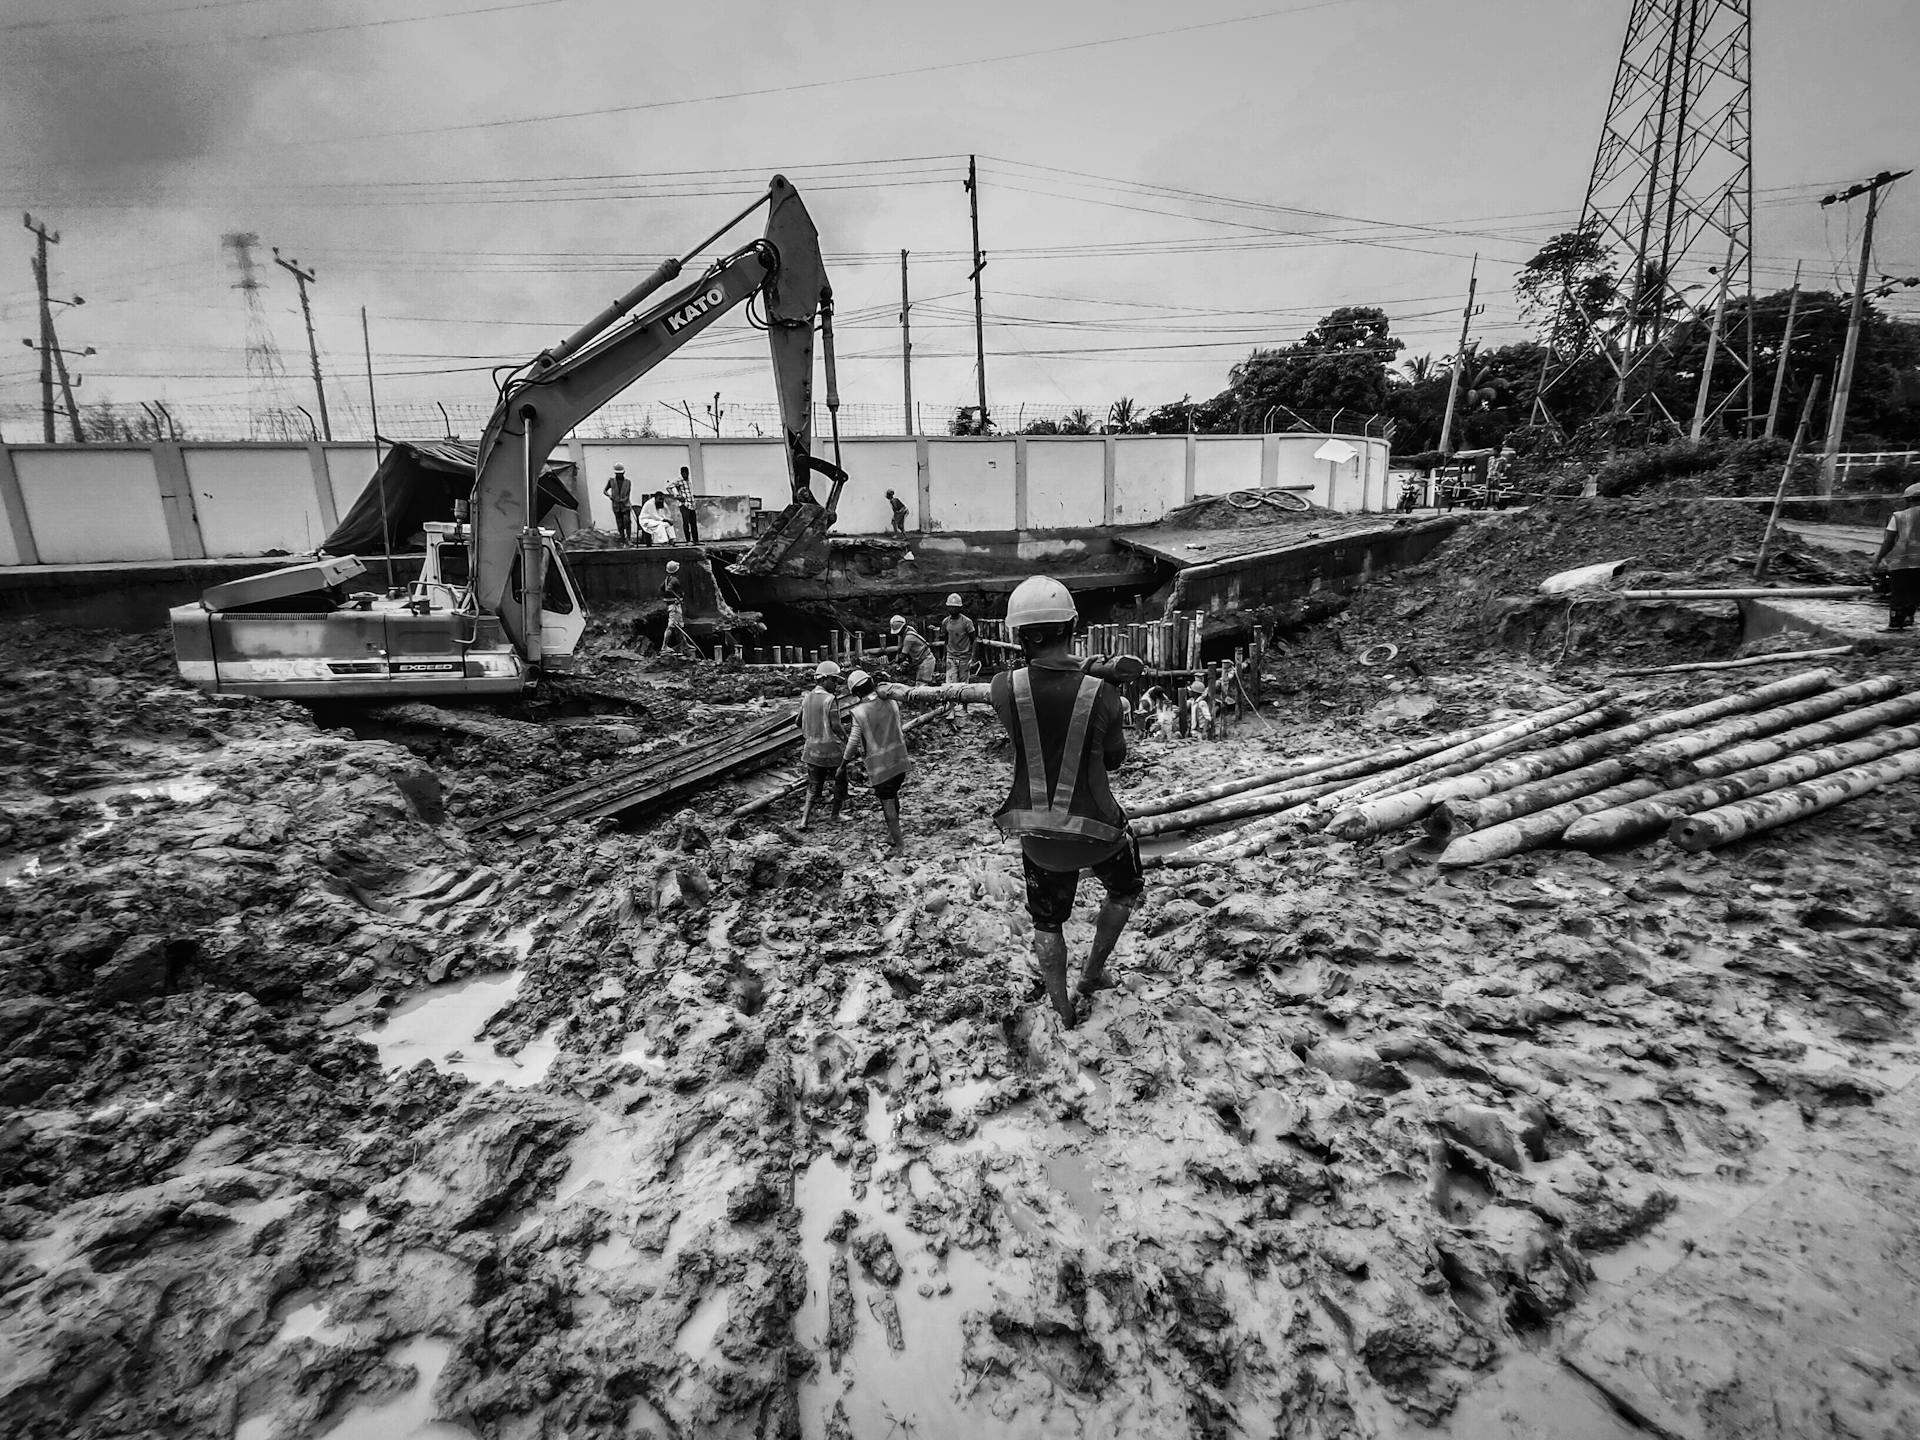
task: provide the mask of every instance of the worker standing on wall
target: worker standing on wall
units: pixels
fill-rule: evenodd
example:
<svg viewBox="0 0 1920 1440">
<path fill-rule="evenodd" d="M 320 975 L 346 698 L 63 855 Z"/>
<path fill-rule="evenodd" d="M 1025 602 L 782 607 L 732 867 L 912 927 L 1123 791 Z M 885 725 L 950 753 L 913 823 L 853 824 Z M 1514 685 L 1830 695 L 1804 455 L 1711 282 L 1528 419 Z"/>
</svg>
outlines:
<svg viewBox="0 0 1920 1440">
<path fill-rule="evenodd" d="M 889 644 L 885 652 L 907 684 L 930 685 L 934 682 L 934 654 L 928 643 L 902 614 L 894 614 L 889 621 Z"/>
<path fill-rule="evenodd" d="M 844 764 L 861 758 L 868 783 L 881 804 L 893 855 L 905 853 L 898 797 L 910 767 L 898 703 L 879 694 L 876 682 L 865 670 L 856 670 L 849 678 L 849 688 L 856 702 L 842 756 Z"/>
<path fill-rule="evenodd" d="M 1087 1000 L 1112 984 L 1106 965 L 1146 885 L 1138 845 L 1107 778 L 1128 756 L 1118 691 L 1070 653 L 1078 612 L 1066 587 L 1050 577 L 1034 576 L 1022 582 L 1010 598 L 1006 625 L 1022 649 L 1025 665 L 994 677 L 991 702 L 1013 746 L 1014 767 L 1009 795 L 994 817 L 1002 832 L 1020 839 L 1028 909 L 1034 925 L 1033 950 L 1046 991 L 1064 1026 L 1073 1027 L 1078 1015 L 1068 984 L 1068 953 L 1062 928 L 1071 913 L 1081 871 L 1090 870 L 1105 890 L 1092 945 L 1077 983 L 1080 997 Z"/>
<path fill-rule="evenodd" d="M 692 545 L 699 545 L 698 520 L 691 485 L 689 467 L 681 466 L 674 487 L 686 542 Z"/>
<path fill-rule="evenodd" d="M 616 464 L 603 492 L 610 500 L 619 537 L 624 542 L 630 542 L 632 538 L 631 482 L 627 476 L 623 465 Z"/>
<path fill-rule="evenodd" d="M 888 489 L 884 494 L 890 505 L 892 530 L 896 533 L 905 533 L 908 508 L 904 502 L 900 500 L 894 490 Z"/>
<path fill-rule="evenodd" d="M 816 669 L 816 685 L 803 696 L 800 714 L 803 748 L 802 758 L 808 774 L 808 784 L 799 829 L 808 830 L 814 810 L 830 781 L 833 786 L 831 819 L 840 821 L 848 795 L 848 782 L 843 753 L 848 734 L 847 717 L 838 702 L 842 682 L 840 665 L 831 660 L 821 660 Z"/>
</svg>

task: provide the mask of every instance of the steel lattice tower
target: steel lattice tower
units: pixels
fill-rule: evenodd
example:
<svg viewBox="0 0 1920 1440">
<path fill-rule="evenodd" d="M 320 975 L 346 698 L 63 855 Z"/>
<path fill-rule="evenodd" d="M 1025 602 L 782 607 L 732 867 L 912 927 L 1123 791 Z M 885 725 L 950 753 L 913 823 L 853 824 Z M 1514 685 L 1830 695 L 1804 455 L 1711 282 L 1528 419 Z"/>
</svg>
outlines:
<svg viewBox="0 0 1920 1440">
<path fill-rule="evenodd" d="M 261 297 L 262 285 L 252 253 L 260 242 L 257 233 L 230 233 L 222 237 L 222 244 L 231 251 L 240 276 L 234 287 L 243 293 L 247 309 L 246 358 L 250 439 L 307 439 L 307 428 L 302 426 L 291 398 L 285 366 L 274 340 Z"/>
<path fill-rule="evenodd" d="M 1634 0 L 1583 206 L 1581 225 L 1594 233 L 1620 267 L 1621 303 L 1613 314 L 1569 316 L 1568 328 L 1585 332 L 1585 348 L 1608 354 L 1615 371 L 1615 411 L 1687 428 L 1650 389 L 1648 370 L 1682 322 L 1711 314 L 1726 266 L 1730 302 L 1753 296 L 1751 0 Z M 1709 419 L 1739 413 L 1751 423 L 1752 334 L 1747 305 L 1729 305 L 1720 350 L 1735 382 L 1713 400 Z"/>
</svg>

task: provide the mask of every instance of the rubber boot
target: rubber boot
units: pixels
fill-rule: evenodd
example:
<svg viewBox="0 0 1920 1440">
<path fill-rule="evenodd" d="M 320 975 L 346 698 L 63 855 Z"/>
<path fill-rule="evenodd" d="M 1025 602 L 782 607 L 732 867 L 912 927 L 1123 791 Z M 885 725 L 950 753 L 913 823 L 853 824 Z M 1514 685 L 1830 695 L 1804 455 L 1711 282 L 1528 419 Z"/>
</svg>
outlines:
<svg viewBox="0 0 1920 1440">
<path fill-rule="evenodd" d="M 1068 955 L 1064 936 L 1061 932 L 1035 930 L 1033 940 L 1033 951 L 1049 998 L 1064 1027 L 1072 1029 L 1076 1022 L 1076 1014 L 1067 979 Z"/>
<path fill-rule="evenodd" d="M 1078 984 L 1079 994 L 1089 998 L 1098 990 L 1113 988 L 1116 983 L 1107 970 L 1107 963 L 1130 916 L 1130 907 L 1104 901 L 1096 917 L 1095 937 Z"/>
<path fill-rule="evenodd" d="M 803 802 L 802 814 L 799 822 L 798 829 L 803 832 L 808 830 L 812 814 L 820 789 L 818 784 L 810 785 Z"/>
<path fill-rule="evenodd" d="M 904 854 L 904 844 L 901 827 L 899 805 L 898 799 L 887 799 L 880 801 L 890 839 L 892 853 L 897 855 Z"/>
</svg>

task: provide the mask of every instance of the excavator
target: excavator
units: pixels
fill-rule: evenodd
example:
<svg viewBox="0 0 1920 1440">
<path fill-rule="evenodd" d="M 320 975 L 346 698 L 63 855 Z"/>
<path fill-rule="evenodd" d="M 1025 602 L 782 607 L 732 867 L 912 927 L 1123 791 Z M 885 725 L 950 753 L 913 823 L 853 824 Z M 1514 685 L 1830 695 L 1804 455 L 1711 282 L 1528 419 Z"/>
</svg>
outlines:
<svg viewBox="0 0 1920 1440">
<path fill-rule="evenodd" d="M 742 574 L 819 573 L 847 474 L 841 466 L 831 293 L 813 221 L 794 186 L 776 174 L 766 193 L 682 257 L 668 260 L 565 339 L 497 379 L 499 400 L 479 443 L 471 499 L 449 520 L 424 525 L 427 551 L 418 580 L 385 594 L 347 589 L 368 568 L 359 558 L 326 555 L 213 587 L 170 613 L 178 666 L 184 679 L 209 692 L 310 700 L 518 694 L 547 673 L 569 670 L 587 615 L 555 532 L 541 527 L 537 495 L 547 458 L 568 432 L 735 307 L 746 303 L 750 321 L 767 332 L 779 399 L 793 499 L 734 569 Z M 636 307 L 679 279 L 688 264 L 765 204 L 769 208 L 764 235 L 714 262 L 698 278 L 635 313 Z M 834 460 L 813 455 L 813 353 L 816 322 L 822 335 Z M 815 474 L 832 482 L 824 506 L 811 489 Z"/>
</svg>

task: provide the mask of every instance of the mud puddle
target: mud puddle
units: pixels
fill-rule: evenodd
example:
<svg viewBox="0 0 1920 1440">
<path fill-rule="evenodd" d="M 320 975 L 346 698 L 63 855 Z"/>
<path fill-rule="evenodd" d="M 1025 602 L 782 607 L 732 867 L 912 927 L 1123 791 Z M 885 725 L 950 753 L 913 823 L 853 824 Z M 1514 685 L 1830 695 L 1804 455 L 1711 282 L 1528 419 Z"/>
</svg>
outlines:
<svg viewBox="0 0 1920 1440">
<path fill-rule="evenodd" d="M 492 1018 L 517 998 L 526 978 L 524 971 L 511 971 L 427 987 L 396 1006 L 382 1023 L 363 1032 L 362 1037 L 377 1047 L 384 1070 L 406 1070 L 424 1059 L 446 1073 L 460 1075 L 482 1085 L 498 1083 L 517 1088 L 539 1085 L 562 1053 L 553 1027 L 543 1031 L 514 1055 L 504 1055 L 481 1033 Z"/>
<path fill-rule="evenodd" d="M 451 1357 L 451 1346 L 442 1339 L 418 1335 L 391 1350 L 386 1357 L 388 1365 L 416 1372 L 413 1384 L 386 1402 L 356 1406 L 338 1421 L 314 1432 L 316 1440 L 473 1440 L 473 1431 L 434 1418 L 433 1389 Z M 264 1413 L 244 1418 L 234 1432 L 235 1440 L 268 1440 L 275 1435 L 279 1415 Z"/>
</svg>

